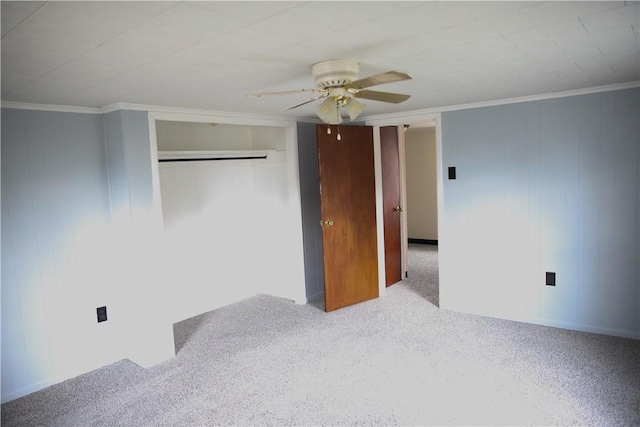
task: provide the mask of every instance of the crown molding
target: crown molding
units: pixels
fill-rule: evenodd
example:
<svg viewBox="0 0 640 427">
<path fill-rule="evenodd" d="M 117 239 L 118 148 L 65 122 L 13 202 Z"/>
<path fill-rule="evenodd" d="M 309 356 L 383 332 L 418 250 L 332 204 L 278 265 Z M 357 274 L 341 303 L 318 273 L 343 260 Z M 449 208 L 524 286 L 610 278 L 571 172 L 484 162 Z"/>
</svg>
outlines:
<svg viewBox="0 0 640 427">
<path fill-rule="evenodd" d="M 244 124 L 248 122 L 262 123 L 266 125 L 289 126 L 297 122 L 322 123 L 316 119 L 308 117 L 296 117 L 277 115 L 267 115 L 247 113 L 238 113 L 188 108 L 182 108 L 126 103 L 116 103 L 107 105 L 101 108 L 47 104 L 40 104 L 10 101 L 4 101 L 0 102 L 3 108 L 89 114 L 105 114 L 120 110 L 130 110 L 150 112 L 159 117 L 199 116 L 204 121 L 218 121 L 233 124 Z M 365 122 L 379 122 L 401 120 L 407 121 L 413 118 L 419 118 L 444 112 L 504 105 L 543 100 L 591 94 L 636 88 L 640 87 L 640 81 L 625 83 L 529 96 L 519 97 L 440 107 L 387 114 L 366 116 L 359 117 L 358 121 Z"/>
<path fill-rule="evenodd" d="M 103 114 L 100 108 L 87 107 L 71 106 L 63 105 L 43 104 L 25 103 L 23 102 L 7 101 L 2 100 L 1 103 L 2 108 L 14 109 L 46 111 L 71 113 L 94 114 Z"/>
<path fill-rule="evenodd" d="M 278 115 L 268 115 L 210 110 L 189 108 L 160 106 L 129 103 L 114 103 L 101 108 L 102 113 L 105 114 L 120 110 L 125 110 L 142 111 L 150 113 L 154 118 L 162 120 L 180 120 L 181 117 L 189 121 L 217 122 L 231 124 L 243 124 L 252 123 L 257 125 L 278 126 L 294 126 L 297 120 L 295 117 Z"/>
<path fill-rule="evenodd" d="M 378 122 L 401 119 L 410 119 L 413 117 L 421 117 L 432 114 L 436 114 L 444 112 L 504 105 L 527 102 L 591 94 L 636 88 L 640 87 L 640 81 L 626 83 L 595 87 L 552 93 L 494 100 L 475 103 L 463 104 L 419 110 L 412 111 L 362 117 L 361 119 L 367 122 Z"/>
</svg>

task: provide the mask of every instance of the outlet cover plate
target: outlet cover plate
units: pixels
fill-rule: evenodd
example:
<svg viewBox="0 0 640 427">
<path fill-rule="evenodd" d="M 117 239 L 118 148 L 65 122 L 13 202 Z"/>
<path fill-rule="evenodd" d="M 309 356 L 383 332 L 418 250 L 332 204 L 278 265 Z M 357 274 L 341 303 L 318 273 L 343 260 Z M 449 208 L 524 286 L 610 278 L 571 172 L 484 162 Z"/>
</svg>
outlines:
<svg viewBox="0 0 640 427">
<path fill-rule="evenodd" d="M 101 307 L 98 307 L 97 310 L 97 321 L 98 323 L 102 322 L 107 321 L 107 307 L 105 306 Z"/>
<path fill-rule="evenodd" d="M 554 272 L 546 272 L 546 286 L 556 286 L 556 273 Z"/>
<path fill-rule="evenodd" d="M 448 167 L 448 179 L 451 180 L 455 180 L 456 178 L 456 167 Z"/>
</svg>

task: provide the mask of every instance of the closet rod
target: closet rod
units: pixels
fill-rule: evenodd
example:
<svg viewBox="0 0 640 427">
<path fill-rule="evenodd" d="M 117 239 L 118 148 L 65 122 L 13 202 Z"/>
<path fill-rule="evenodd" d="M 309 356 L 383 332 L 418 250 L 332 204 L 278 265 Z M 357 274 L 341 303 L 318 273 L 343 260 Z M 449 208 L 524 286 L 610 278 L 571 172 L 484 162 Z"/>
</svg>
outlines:
<svg viewBox="0 0 640 427">
<path fill-rule="evenodd" d="M 260 156 L 238 157 L 222 157 L 200 158 L 167 158 L 157 160 L 160 162 L 177 162 L 200 161 L 214 161 L 237 160 L 246 160 L 265 159 L 267 158 L 266 154 L 265 156 Z"/>
</svg>

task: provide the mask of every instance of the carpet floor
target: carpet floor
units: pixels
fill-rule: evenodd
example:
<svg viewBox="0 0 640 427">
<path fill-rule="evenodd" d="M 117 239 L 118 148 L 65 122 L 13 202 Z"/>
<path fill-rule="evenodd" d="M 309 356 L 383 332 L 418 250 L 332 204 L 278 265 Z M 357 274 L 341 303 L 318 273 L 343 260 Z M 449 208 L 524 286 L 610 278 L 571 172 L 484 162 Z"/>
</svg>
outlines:
<svg viewBox="0 0 640 427">
<path fill-rule="evenodd" d="M 389 288 L 386 296 L 326 314 L 320 302 L 302 305 L 262 294 L 175 324 L 177 357 L 145 371 L 126 359 L 2 405 L 2 426 L 54 425 L 58 426 L 121 425 L 552 425 L 640 425 L 640 341 L 571 331 L 451 312 L 438 309 L 437 247 L 411 244 L 408 279 Z"/>
</svg>

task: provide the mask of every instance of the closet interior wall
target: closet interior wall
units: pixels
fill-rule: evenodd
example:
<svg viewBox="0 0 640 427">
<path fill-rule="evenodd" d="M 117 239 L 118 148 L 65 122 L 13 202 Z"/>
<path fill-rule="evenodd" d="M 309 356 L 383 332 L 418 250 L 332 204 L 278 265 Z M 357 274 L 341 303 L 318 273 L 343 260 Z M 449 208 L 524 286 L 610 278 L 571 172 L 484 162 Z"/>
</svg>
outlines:
<svg viewBox="0 0 640 427">
<path fill-rule="evenodd" d="M 215 152 L 230 151 L 272 150 L 266 159 L 183 161 L 159 162 L 159 173 L 166 248 L 165 252 L 169 283 L 175 283 L 170 293 L 173 321 L 179 321 L 260 293 L 279 295 L 290 271 L 287 265 L 286 243 L 292 224 L 287 222 L 289 199 L 285 130 L 278 127 L 156 121 L 158 151 L 210 151 L 215 158 Z"/>
</svg>

